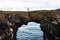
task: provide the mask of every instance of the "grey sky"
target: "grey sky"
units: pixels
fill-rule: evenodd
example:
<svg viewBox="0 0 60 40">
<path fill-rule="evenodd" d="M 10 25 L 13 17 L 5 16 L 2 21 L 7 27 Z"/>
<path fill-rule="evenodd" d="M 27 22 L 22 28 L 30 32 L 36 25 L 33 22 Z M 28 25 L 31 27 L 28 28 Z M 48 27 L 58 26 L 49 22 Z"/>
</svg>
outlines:
<svg viewBox="0 0 60 40">
<path fill-rule="evenodd" d="M 30 10 L 38 10 L 49 9 L 53 9 L 60 8 L 60 0 L 0 0 L 0 10 L 13 10 L 18 11 L 18 10 L 22 11 L 26 11 L 27 8 L 30 8 Z"/>
</svg>

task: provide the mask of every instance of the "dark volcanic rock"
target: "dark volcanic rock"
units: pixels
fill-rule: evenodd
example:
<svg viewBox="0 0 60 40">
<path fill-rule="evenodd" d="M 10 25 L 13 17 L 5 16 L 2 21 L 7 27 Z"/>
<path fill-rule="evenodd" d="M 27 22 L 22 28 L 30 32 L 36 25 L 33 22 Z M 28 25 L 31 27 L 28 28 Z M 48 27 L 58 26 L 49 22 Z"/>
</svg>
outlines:
<svg viewBox="0 0 60 40">
<path fill-rule="evenodd" d="M 35 22 L 42 24 L 41 25 L 41 29 L 43 32 L 44 37 L 43 35 L 44 39 L 44 40 L 48 39 L 46 40 L 60 40 L 60 31 L 59 33 L 60 29 L 60 9 L 56 9 L 58 10 L 50 10 L 36 11 L 23 12 L 15 11 L 17 12 L 13 12 L 9 11 L 10 12 L 5 11 L 1 11 L 0 14 L 1 12 L 0 17 L 0 40 L 16 40 L 16 33 L 18 29 L 18 27 L 19 27 L 24 24 L 28 24 L 27 23 L 32 21 Z"/>
</svg>

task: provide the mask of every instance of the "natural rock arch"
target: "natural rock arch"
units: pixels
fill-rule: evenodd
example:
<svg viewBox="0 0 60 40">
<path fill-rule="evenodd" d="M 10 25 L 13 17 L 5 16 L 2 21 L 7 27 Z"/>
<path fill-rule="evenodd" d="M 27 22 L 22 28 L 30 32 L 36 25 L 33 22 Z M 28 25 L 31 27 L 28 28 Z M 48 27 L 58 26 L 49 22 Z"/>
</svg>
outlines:
<svg viewBox="0 0 60 40">
<path fill-rule="evenodd" d="M 33 21 L 31 22 L 36 22 L 41 24 L 41 30 L 43 31 L 44 37 L 43 35 L 44 39 L 44 40 L 48 39 L 46 40 L 60 40 L 59 32 L 60 34 L 59 29 L 60 31 L 60 19 L 59 21 L 60 17 L 60 10 L 59 12 L 60 9 L 56 9 L 58 10 L 50 10 L 36 11 L 23 12 L 15 11 L 17 12 L 5 11 L 1 11 L 0 14 L 1 12 L 0 17 L 0 33 L 1 31 L 0 35 L 0 39 L 3 40 L 16 40 L 16 33 L 18 29 L 18 27 L 19 27 L 24 24 L 28 24 L 26 23 Z M 57 28 L 57 26 L 58 26 L 58 27 Z M 57 33 L 56 34 L 56 32 L 57 32 Z"/>
<path fill-rule="evenodd" d="M 26 25 L 22 25 L 22 26 L 18 28 L 17 35 L 17 40 L 43 40 L 43 36 L 43 32 L 42 32 L 40 27 L 39 29 L 40 25 L 41 24 L 34 22 L 30 22 Z M 42 37 L 42 38 L 40 38 L 38 37 Z"/>
</svg>

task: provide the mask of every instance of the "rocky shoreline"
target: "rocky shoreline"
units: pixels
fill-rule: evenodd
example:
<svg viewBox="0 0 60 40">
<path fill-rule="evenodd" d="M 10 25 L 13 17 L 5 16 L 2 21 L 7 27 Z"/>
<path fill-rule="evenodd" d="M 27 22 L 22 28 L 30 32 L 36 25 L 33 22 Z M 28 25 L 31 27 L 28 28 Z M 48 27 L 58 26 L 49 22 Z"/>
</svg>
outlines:
<svg viewBox="0 0 60 40">
<path fill-rule="evenodd" d="M 9 11 L 11 12 L 7 11 L 0 11 L 0 39 L 3 40 L 16 40 L 16 34 L 18 29 L 21 25 L 26 24 L 27 26 L 27 23 L 32 21 L 33 22 L 40 23 L 42 25 L 40 26 L 42 31 L 43 31 L 44 35 L 43 38 L 44 36 L 44 40 L 48 39 L 49 40 L 60 40 L 60 33 L 59 35 L 60 31 L 59 33 L 60 27 L 60 9 L 55 9 L 57 10 L 50 10 L 36 11 L 23 12 L 15 11 L 17 12 L 13 12 Z M 54 34 L 54 35 L 53 36 L 53 34 Z"/>
</svg>

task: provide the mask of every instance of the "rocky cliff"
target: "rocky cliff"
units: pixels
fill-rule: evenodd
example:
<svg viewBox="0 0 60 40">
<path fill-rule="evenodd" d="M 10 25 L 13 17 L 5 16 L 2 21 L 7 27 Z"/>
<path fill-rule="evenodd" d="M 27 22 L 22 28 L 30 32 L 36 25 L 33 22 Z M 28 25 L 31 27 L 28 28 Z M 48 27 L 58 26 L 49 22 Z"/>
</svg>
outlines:
<svg viewBox="0 0 60 40">
<path fill-rule="evenodd" d="M 55 9 L 57 10 L 47 10 L 33 11 L 26 12 L 16 11 L 0 11 L 0 33 L 1 31 L 0 35 L 0 39 L 3 40 L 16 40 L 16 33 L 18 29 L 18 27 L 19 27 L 24 24 L 28 24 L 27 23 L 32 21 L 35 22 L 40 23 L 42 25 L 40 26 L 42 31 L 43 31 L 44 35 L 43 38 L 44 36 L 44 40 L 47 40 L 45 39 L 50 40 L 60 40 L 60 33 L 59 35 L 60 31 L 59 33 L 60 27 L 60 9 Z"/>
</svg>

